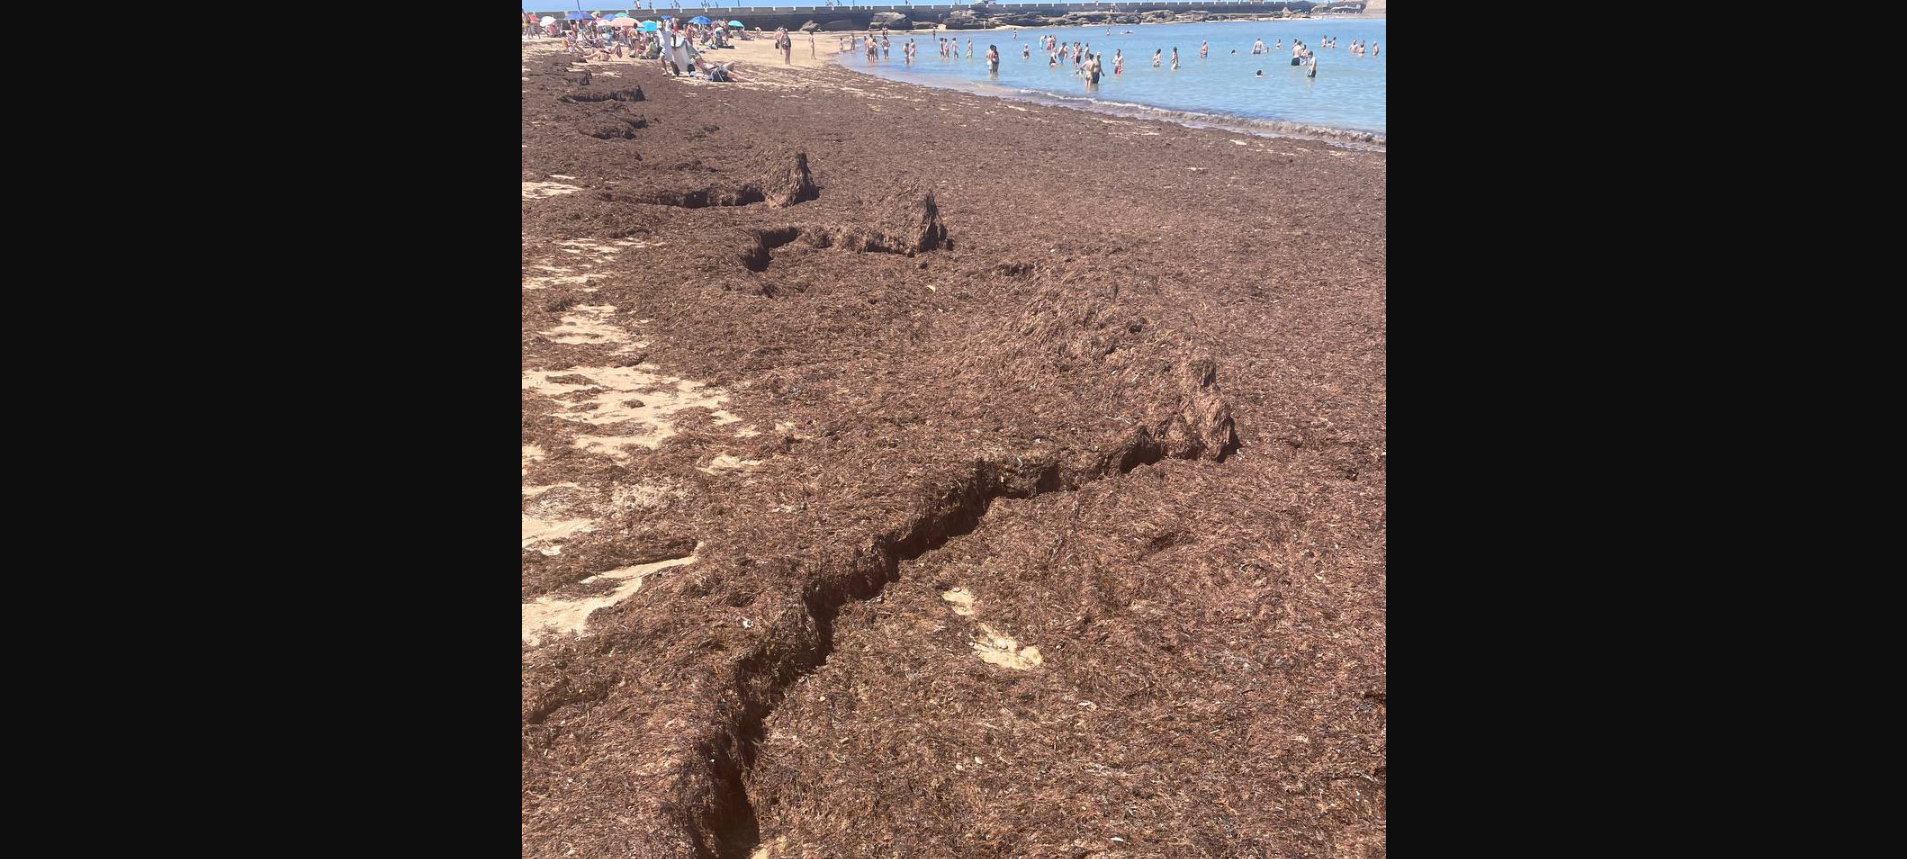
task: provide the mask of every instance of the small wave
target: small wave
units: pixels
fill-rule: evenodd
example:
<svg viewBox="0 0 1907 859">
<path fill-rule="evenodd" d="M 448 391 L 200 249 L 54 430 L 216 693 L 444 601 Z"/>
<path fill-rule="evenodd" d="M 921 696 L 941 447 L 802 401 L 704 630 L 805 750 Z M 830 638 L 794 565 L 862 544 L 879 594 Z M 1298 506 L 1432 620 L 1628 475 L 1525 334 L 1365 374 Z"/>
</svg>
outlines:
<svg viewBox="0 0 1907 859">
<path fill-rule="evenodd" d="M 1027 89 L 1019 89 L 1015 91 L 1031 100 L 1056 103 L 1061 106 L 1081 108 L 1128 117 L 1158 119 L 1194 127 L 1208 127 L 1245 133 L 1279 136 L 1292 136 L 1318 139 L 1354 148 L 1386 150 L 1386 134 L 1277 120 L 1162 108 L 1142 104 L 1064 95 Z"/>
</svg>

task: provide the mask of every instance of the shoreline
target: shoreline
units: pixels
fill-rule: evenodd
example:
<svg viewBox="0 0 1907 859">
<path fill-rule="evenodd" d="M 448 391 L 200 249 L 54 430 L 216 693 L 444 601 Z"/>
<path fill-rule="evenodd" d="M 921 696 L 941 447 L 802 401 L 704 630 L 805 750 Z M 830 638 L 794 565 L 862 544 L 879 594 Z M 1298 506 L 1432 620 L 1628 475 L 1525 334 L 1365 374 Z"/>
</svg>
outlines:
<svg viewBox="0 0 1907 859">
<path fill-rule="evenodd" d="M 1162 121 L 1189 128 L 1205 128 L 1272 138 L 1309 140 L 1359 151 L 1387 152 L 1387 134 L 1362 130 L 1314 125 L 1225 114 L 1173 109 L 1132 102 L 1120 102 L 1088 97 L 1075 97 L 1018 88 L 996 92 L 971 81 L 962 81 L 969 86 L 888 77 L 839 61 L 838 66 L 847 71 L 887 82 L 953 92 L 959 92 L 1012 102 L 1034 103 L 1097 115 Z"/>
<path fill-rule="evenodd" d="M 1354 151 L 1387 152 L 1387 132 L 1268 119 L 1067 95 L 995 85 L 999 91 L 974 81 L 911 80 L 883 75 L 846 61 L 848 57 L 862 58 L 863 53 L 821 50 L 815 59 L 804 57 L 801 34 L 796 31 L 792 68 L 816 69 L 834 66 L 862 77 L 935 91 L 954 92 L 1026 104 L 1035 104 L 1077 111 L 1085 114 L 1160 121 L 1187 128 L 1205 128 L 1269 138 L 1316 141 Z M 825 40 L 884 34 L 891 38 L 982 32 L 942 29 L 910 31 L 857 30 L 815 34 L 817 49 Z M 734 58 L 785 69 L 768 40 L 737 42 Z M 1055 31 L 1073 29 L 1103 31 L 1101 26 L 1054 27 L 1001 26 L 991 30 Z M 1299 20 L 1272 18 L 1268 22 Z"/>
</svg>

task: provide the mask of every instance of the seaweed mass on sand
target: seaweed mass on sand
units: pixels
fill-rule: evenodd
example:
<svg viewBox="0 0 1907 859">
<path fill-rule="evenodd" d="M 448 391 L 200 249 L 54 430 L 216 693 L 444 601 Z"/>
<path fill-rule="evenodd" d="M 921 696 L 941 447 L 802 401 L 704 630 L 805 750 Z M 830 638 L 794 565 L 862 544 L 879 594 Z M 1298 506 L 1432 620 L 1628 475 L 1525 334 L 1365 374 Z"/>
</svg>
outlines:
<svg viewBox="0 0 1907 859">
<path fill-rule="evenodd" d="M 750 59 L 731 84 L 672 77 L 649 62 L 587 63 L 526 43 L 522 79 L 522 853 L 527 857 L 1381 857 L 1386 833 L 1386 154 L 1107 116 Z"/>
</svg>

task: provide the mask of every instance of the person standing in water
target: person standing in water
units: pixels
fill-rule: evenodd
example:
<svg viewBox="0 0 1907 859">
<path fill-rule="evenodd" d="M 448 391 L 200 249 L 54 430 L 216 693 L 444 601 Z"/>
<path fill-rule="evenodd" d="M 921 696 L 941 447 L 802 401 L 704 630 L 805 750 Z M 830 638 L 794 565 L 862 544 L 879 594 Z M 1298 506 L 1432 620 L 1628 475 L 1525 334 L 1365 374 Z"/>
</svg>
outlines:
<svg viewBox="0 0 1907 859">
<path fill-rule="evenodd" d="M 1000 56 L 996 46 L 990 44 L 986 54 L 986 60 L 989 74 L 997 75 L 999 68 Z"/>
<path fill-rule="evenodd" d="M 1157 68 L 1161 66 L 1162 49 L 1156 49 L 1152 61 L 1152 67 Z"/>
<path fill-rule="evenodd" d="M 1317 60 L 1314 56 L 1311 61 L 1307 75 L 1308 78 L 1315 78 L 1317 75 Z"/>
<path fill-rule="evenodd" d="M 1174 47 L 1172 55 L 1171 70 L 1177 71 L 1180 66 L 1179 55 L 1176 47 Z"/>
<path fill-rule="evenodd" d="M 1202 60 L 1207 58 L 1209 51 L 1209 46 L 1208 42 L 1202 41 L 1199 55 Z"/>
</svg>

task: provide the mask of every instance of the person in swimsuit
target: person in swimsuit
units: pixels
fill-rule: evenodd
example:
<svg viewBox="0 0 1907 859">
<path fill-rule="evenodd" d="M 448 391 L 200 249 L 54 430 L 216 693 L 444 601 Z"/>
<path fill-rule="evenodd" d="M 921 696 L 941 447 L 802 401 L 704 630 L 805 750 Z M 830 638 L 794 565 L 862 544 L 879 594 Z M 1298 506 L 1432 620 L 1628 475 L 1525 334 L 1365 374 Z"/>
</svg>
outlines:
<svg viewBox="0 0 1907 859">
<path fill-rule="evenodd" d="M 1152 65 L 1155 69 L 1161 66 L 1161 61 L 1162 49 L 1157 49 L 1152 59 Z"/>
<path fill-rule="evenodd" d="M 1177 49 L 1176 46 L 1173 50 L 1171 66 L 1171 70 L 1176 70 L 1180 67 L 1180 63 Z"/>
<path fill-rule="evenodd" d="M 1000 57 L 996 46 L 990 44 L 986 54 L 987 65 L 989 74 L 997 74 L 999 69 Z"/>
</svg>

